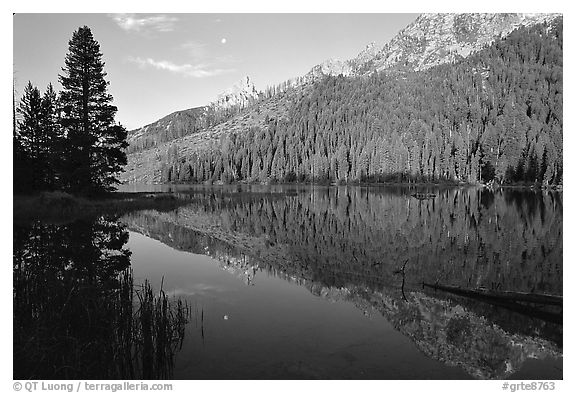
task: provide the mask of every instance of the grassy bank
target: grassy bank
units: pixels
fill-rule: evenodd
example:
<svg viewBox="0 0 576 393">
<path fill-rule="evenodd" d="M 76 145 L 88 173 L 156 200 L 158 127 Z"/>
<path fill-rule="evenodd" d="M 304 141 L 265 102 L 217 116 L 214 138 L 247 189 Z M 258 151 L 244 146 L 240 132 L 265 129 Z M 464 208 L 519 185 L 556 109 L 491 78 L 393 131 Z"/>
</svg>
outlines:
<svg viewBox="0 0 576 393">
<path fill-rule="evenodd" d="M 187 202 L 172 194 L 160 193 L 110 193 L 94 198 L 73 195 L 58 191 L 24 195 L 14 195 L 13 204 L 13 215 L 14 221 L 40 220 L 54 222 L 64 222 L 80 218 L 94 216 L 102 214 L 121 214 L 133 211 L 146 209 L 171 210 Z"/>
</svg>

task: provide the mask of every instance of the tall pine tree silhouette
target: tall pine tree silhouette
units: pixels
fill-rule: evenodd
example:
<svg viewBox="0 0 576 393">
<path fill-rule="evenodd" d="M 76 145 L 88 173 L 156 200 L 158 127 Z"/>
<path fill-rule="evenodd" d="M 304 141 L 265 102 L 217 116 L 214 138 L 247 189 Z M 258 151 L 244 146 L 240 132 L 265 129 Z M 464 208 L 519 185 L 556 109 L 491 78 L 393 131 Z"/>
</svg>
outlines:
<svg viewBox="0 0 576 393">
<path fill-rule="evenodd" d="M 61 123 L 66 133 L 63 179 L 72 192 L 96 192 L 112 190 L 118 182 L 116 175 L 126 163 L 126 155 L 124 150 L 127 146 L 126 138 L 127 134 L 125 127 L 115 123 L 114 118 L 118 108 L 112 104 L 113 97 L 106 91 L 109 84 L 105 79 L 106 74 L 99 44 L 94 38 L 90 29 L 86 25 L 74 32 L 69 44 L 69 48 L 59 80 L 63 87 L 60 98 L 62 112 Z"/>
<path fill-rule="evenodd" d="M 42 101 L 41 94 L 37 87 L 28 82 L 24 90 L 23 95 L 16 111 L 20 116 L 14 131 L 14 187 L 16 191 L 28 191 L 41 189 L 43 185 L 43 168 L 45 161 L 43 138 L 43 134 L 41 124 L 41 109 Z"/>
<path fill-rule="evenodd" d="M 43 135 L 44 161 L 42 171 L 44 175 L 44 188 L 49 189 L 55 189 L 61 186 L 60 180 L 60 176 L 62 157 L 62 142 L 63 138 L 62 129 L 59 124 L 57 95 L 53 88 L 51 82 L 42 97 L 40 119 L 40 124 Z"/>
</svg>

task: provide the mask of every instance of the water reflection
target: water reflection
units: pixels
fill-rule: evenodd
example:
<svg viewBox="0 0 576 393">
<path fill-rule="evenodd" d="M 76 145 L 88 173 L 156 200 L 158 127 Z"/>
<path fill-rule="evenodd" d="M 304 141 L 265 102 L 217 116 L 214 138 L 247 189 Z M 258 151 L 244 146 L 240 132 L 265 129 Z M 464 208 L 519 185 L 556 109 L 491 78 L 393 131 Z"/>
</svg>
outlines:
<svg viewBox="0 0 576 393">
<path fill-rule="evenodd" d="M 125 246 L 128 240 L 128 230 L 115 218 L 101 217 L 59 225 L 54 225 L 37 222 L 14 225 L 13 250 L 13 273 L 14 379 L 104 379 L 165 378 L 171 376 L 174 351 L 182 340 L 183 328 L 187 321 L 189 311 L 185 304 L 170 305 L 165 294 L 156 295 L 147 281 L 140 287 L 135 287 L 130 268 L 130 252 Z"/>
<path fill-rule="evenodd" d="M 258 190 L 248 193 L 242 188 L 188 190 L 180 196 L 189 199 L 188 205 L 167 213 L 148 211 L 129 214 L 121 219 L 130 229 L 159 240 L 176 249 L 213 256 L 226 271 L 232 271 L 249 285 L 257 284 L 259 272 L 265 272 L 305 286 L 314 294 L 331 300 L 351 302 L 367 314 L 380 313 L 424 353 L 449 365 L 457 365 L 476 378 L 500 378 L 512 376 L 528 358 L 557 358 L 562 356 L 562 325 L 534 314 L 524 313 L 478 301 L 422 288 L 422 282 L 440 283 L 461 287 L 557 294 L 562 294 L 562 198 L 558 193 L 500 191 L 495 194 L 485 190 L 467 189 L 432 190 L 438 194 L 436 198 L 422 201 L 410 197 L 411 190 L 406 188 L 371 190 L 359 188 L 333 187 L 310 190 L 305 188 Z"/>
<path fill-rule="evenodd" d="M 149 210 L 129 213 L 121 217 L 100 217 L 56 225 L 37 222 L 14 225 L 14 379 L 114 379 L 190 377 L 323 378 L 456 378 L 464 373 L 475 378 L 511 378 L 526 370 L 527 359 L 541 360 L 540 365 L 562 357 L 561 307 L 519 305 L 512 307 L 426 288 L 421 283 L 438 284 L 467 289 L 485 289 L 562 295 L 562 195 L 558 193 L 480 190 L 476 189 L 419 189 L 423 193 L 436 193 L 435 198 L 421 200 L 411 197 L 414 188 L 268 187 L 186 188 L 178 185 L 173 191 L 187 203 L 173 211 Z M 128 231 L 142 233 L 141 242 L 156 239 L 174 249 L 209 256 L 206 263 L 217 263 L 221 271 L 182 289 L 187 299 L 212 297 L 227 304 L 222 307 L 195 303 L 194 312 L 184 302 L 171 301 L 163 291 L 153 291 L 149 284 L 135 285 L 131 269 L 136 253 L 148 250 L 132 238 Z M 148 261 L 165 276 L 176 253 L 164 246 Z M 191 264 L 181 264 L 174 275 L 198 274 Z M 193 312 L 197 336 L 183 335 Z M 541 366 L 522 378 L 544 379 Z M 359 312 L 388 322 L 366 324 Z M 243 282 L 244 293 L 230 283 L 229 273 Z M 329 309 L 318 297 L 350 308 Z M 392 350 L 407 361 L 395 364 L 398 357 L 382 354 Z M 261 341 L 275 346 L 275 354 L 260 345 Z M 348 339 L 361 330 L 361 338 Z"/>
</svg>

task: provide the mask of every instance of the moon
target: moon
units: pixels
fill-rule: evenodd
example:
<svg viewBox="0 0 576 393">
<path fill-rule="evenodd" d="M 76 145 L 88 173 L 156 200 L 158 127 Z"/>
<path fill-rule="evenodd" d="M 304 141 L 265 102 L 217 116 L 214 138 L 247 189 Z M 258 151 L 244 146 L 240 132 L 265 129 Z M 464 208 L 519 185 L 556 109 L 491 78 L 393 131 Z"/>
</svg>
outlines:
<svg viewBox="0 0 576 393">
<path fill-rule="evenodd" d="M 222 38 L 221 41 L 222 44 L 226 44 L 227 41 L 226 38 Z"/>
</svg>

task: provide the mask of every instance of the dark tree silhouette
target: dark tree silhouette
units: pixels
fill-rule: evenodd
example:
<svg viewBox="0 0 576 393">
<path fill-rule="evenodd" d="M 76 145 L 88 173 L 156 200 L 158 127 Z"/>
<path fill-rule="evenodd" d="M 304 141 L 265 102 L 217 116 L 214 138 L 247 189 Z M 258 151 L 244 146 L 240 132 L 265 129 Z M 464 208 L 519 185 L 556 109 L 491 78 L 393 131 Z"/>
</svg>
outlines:
<svg viewBox="0 0 576 393">
<path fill-rule="evenodd" d="M 44 183 L 46 188 L 51 189 L 55 189 L 61 186 L 60 175 L 62 168 L 62 144 L 64 139 L 61 128 L 59 123 L 57 95 L 53 88 L 50 82 L 42 98 L 40 124 L 43 135 L 43 149 L 45 152 L 45 161 L 43 164 Z"/>
<path fill-rule="evenodd" d="M 115 123 L 114 119 L 117 109 L 112 103 L 113 97 L 106 91 L 109 84 L 105 79 L 106 74 L 99 44 L 94 38 L 90 29 L 86 25 L 73 33 L 62 74 L 58 77 L 63 87 L 60 97 L 62 113 L 61 123 L 67 134 L 65 146 L 65 182 L 70 190 L 86 192 L 111 190 L 118 181 L 115 176 L 127 162 L 124 150 L 127 146 L 126 139 L 127 133 L 124 127 Z"/>
<path fill-rule="evenodd" d="M 14 131 L 14 182 L 16 191 L 25 191 L 44 188 L 45 182 L 44 169 L 46 161 L 46 147 L 44 141 L 44 135 L 42 127 L 42 99 L 41 94 L 37 87 L 28 82 L 24 90 L 23 95 L 16 111 L 21 116 Z"/>
</svg>

